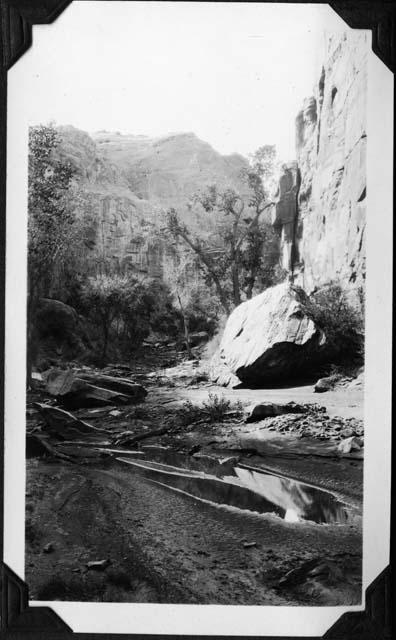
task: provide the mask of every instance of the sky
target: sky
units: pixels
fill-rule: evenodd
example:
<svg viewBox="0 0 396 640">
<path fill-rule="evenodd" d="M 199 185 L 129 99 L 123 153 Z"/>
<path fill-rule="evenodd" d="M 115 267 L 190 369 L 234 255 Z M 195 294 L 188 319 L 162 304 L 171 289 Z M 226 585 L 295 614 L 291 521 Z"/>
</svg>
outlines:
<svg viewBox="0 0 396 640">
<path fill-rule="evenodd" d="M 33 45 L 10 72 L 11 95 L 21 95 L 21 105 L 29 124 L 48 123 L 71 124 L 88 132 L 103 130 L 152 136 L 191 131 L 225 155 L 235 152 L 247 155 L 263 144 L 276 144 L 279 160 L 288 161 L 295 158 L 295 119 L 305 97 L 310 96 L 317 81 L 321 63 L 324 30 L 347 28 L 327 5 L 255 3 L 123 2 L 74 1 L 52 25 L 35 25 L 33 31 Z"/>
</svg>

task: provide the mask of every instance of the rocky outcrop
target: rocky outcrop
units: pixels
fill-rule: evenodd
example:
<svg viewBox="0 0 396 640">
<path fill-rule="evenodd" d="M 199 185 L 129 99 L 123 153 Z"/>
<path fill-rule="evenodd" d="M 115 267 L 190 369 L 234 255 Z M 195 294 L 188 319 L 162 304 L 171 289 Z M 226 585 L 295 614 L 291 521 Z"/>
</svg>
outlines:
<svg viewBox="0 0 396 640">
<path fill-rule="evenodd" d="M 290 168 L 286 168 L 281 180 L 279 199 L 274 216 L 274 223 L 281 231 L 281 249 L 283 266 L 288 269 L 294 282 L 309 292 L 331 281 L 339 281 L 350 293 L 353 299 L 363 285 L 365 276 L 365 209 L 366 187 L 366 136 L 367 48 L 366 35 L 349 32 L 327 36 L 324 64 L 313 95 L 306 100 L 296 120 L 296 140 L 298 171 L 294 171 L 292 185 Z M 298 194 L 296 205 L 292 196 L 297 188 Z"/>
<path fill-rule="evenodd" d="M 228 319 L 220 345 L 219 353 L 215 356 L 221 365 L 212 372 L 212 380 L 220 383 L 224 376 L 224 367 L 245 383 L 253 385 L 278 382 L 285 382 L 312 373 L 311 368 L 319 355 L 326 338 L 306 312 L 305 307 L 306 296 L 302 290 L 288 283 L 284 283 L 268 289 L 263 293 L 240 305 L 234 310 Z"/>
<path fill-rule="evenodd" d="M 91 346 L 90 340 L 85 328 L 84 323 L 74 308 L 56 299 L 45 298 L 41 298 L 36 312 L 35 323 L 38 341 L 40 346 L 40 356 L 36 361 L 42 361 L 40 368 L 47 368 L 51 359 L 63 356 L 67 358 L 73 358 L 86 352 Z"/>
<path fill-rule="evenodd" d="M 67 408 L 95 407 L 107 406 L 113 404 L 118 405 L 135 404 L 143 401 L 148 392 L 140 385 L 134 383 L 128 379 L 114 377 L 102 374 L 81 372 L 77 375 L 73 370 L 65 370 L 53 368 L 46 375 L 46 392 L 54 396 Z"/>
<path fill-rule="evenodd" d="M 201 140 L 193 132 L 179 133 L 158 137 L 113 134 L 105 132 L 93 135 L 100 152 L 111 164 L 118 167 L 131 190 L 141 199 L 164 208 L 175 207 L 185 203 L 197 190 L 209 184 L 216 184 L 220 187 L 242 187 L 241 172 L 247 165 L 247 161 L 239 154 L 224 156 L 217 152 L 207 143 Z M 181 214 L 187 217 L 189 212 L 185 210 Z"/>
</svg>

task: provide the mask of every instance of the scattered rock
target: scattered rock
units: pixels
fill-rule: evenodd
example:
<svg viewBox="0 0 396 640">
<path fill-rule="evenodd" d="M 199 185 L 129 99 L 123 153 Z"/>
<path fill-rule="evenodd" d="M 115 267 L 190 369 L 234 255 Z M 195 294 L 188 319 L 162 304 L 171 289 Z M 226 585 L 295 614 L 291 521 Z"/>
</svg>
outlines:
<svg viewBox="0 0 396 640">
<path fill-rule="evenodd" d="M 325 343 L 325 336 L 307 313 L 305 305 L 307 298 L 303 290 L 286 282 L 267 289 L 268 290 L 241 304 L 231 313 L 226 325 L 218 353 L 213 362 L 212 380 L 218 383 L 223 375 L 221 370 L 217 376 L 216 362 L 220 357 L 220 362 L 228 368 L 242 382 L 256 385 L 270 382 L 291 380 L 311 372 L 313 363 L 318 360 L 322 347 Z"/>
<path fill-rule="evenodd" d="M 336 383 L 339 378 L 334 376 L 330 376 L 328 377 L 320 378 L 316 383 L 314 387 L 314 392 L 319 393 L 327 392 L 328 391 L 334 389 Z"/>
<path fill-rule="evenodd" d="M 289 571 L 280 579 L 278 583 L 278 587 L 291 587 L 300 584 L 306 580 L 308 573 L 314 569 L 320 564 L 320 560 L 314 559 L 305 562 L 300 566 Z"/>
<path fill-rule="evenodd" d="M 247 423 L 259 421 L 266 418 L 287 414 L 300 414 L 309 412 L 309 407 L 292 402 L 285 404 L 277 404 L 269 402 L 265 402 L 254 406 L 246 420 Z"/>
<path fill-rule="evenodd" d="M 199 360 L 189 360 L 173 367 L 166 368 L 160 372 L 154 372 L 156 376 L 165 379 L 166 381 L 179 382 L 184 385 L 195 384 L 198 382 L 207 381 L 208 379 L 208 375 L 204 365 L 200 365 Z"/>
<path fill-rule="evenodd" d="M 199 452 L 201 448 L 201 445 L 197 444 L 196 444 L 191 447 L 191 448 L 188 452 L 189 455 L 191 456 Z"/>
<path fill-rule="evenodd" d="M 318 393 L 329 391 L 339 387 L 344 387 L 350 384 L 351 378 L 352 377 L 336 373 L 329 376 L 321 378 L 317 381 L 314 387 L 314 391 Z"/>
<path fill-rule="evenodd" d="M 357 376 L 357 377 L 350 382 L 348 386 L 349 389 L 362 388 L 364 385 L 364 371 L 361 371 Z"/>
<path fill-rule="evenodd" d="M 121 405 L 126 405 L 131 403 L 131 397 L 111 390 L 91 385 L 86 385 L 86 386 L 63 396 L 62 403 L 66 408 L 72 409 L 107 406 L 112 404 Z"/>
<path fill-rule="evenodd" d="M 104 559 L 106 560 L 92 561 L 86 563 L 86 567 L 89 569 L 102 571 L 106 569 L 111 563 L 112 562 L 108 559 Z"/>
<path fill-rule="evenodd" d="M 218 461 L 220 465 L 230 465 L 235 466 L 239 463 L 241 458 L 238 456 L 231 456 L 229 457 L 223 458 Z"/>
<path fill-rule="evenodd" d="M 111 411 L 110 410 L 109 415 L 113 417 L 117 417 L 121 415 L 122 415 L 122 411 L 116 409 Z"/>
<path fill-rule="evenodd" d="M 56 368 L 53 368 L 43 374 L 46 381 L 46 391 L 51 395 L 57 397 L 61 397 L 73 391 L 76 391 L 86 386 L 85 383 L 77 381 L 73 370 L 69 369 L 65 370 Z"/>
<path fill-rule="evenodd" d="M 171 428 L 167 426 L 151 430 L 146 427 L 143 427 L 147 430 L 140 433 L 135 433 L 128 431 L 117 435 L 114 442 L 114 445 L 131 446 L 144 439 L 166 434 L 169 430 Z"/>
<path fill-rule="evenodd" d="M 76 409 L 82 407 L 106 406 L 110 404 L 127 404 L 129 400 L 127 396 L 102 388 L 93 386 L 82 380 L 76 377 L 75 372 L 68 370 L 52 369 L 47 374 L 47 381 L 46 388 L 47 392 L 59 399 L 66 408 Z"/>
<path fill-rule="evenodd" d="M 44 420 L 48 431 L 52 432 L 62 439 L 72 439 L 77 437 L 81 437 L 81 434 L 98 434 L 103 433 L 103 429 L 96 427 L 76 418 L 70 413 L 59 408 L 39 403 L 34 403 L 34 406 L 38 409 Z"/>
<path fill-rule="evenodd" d="M 338 441 L 353 436 L 362 436 L 364 430 L 362 421 L 358 419 L 352 418 L 330 417 L 327 413 L 325 408 L 315 404 L 308 404 L 304 405 L 298 405 L 307 412 L 303 413 L 286 413 L 265 418 L 258 418 L 257 428 L 282 433 L 286 433 L 295 435 L 299 437 L 313 437 L 322 439 Z M 281 405 L 287 408 L 289 405 Z M 253 420 L 248 418 L 248 422 Z"/>
<path fill-rule="evenodd" d="M 91 373 L 83 372 L 78 374 L 77 379 L 85 381 L 96 387 L 98 386 L 104 389 L 116 392 L 128 396 L 130 402 L 142 402 L 147 395 L 147 392 L 142 385 L 135 383 L 129 379 L 111 376 L 99 373 Z"/>
<path fill-rule="evenodd" d="M 69 369 L 65 370 L 53 368 L 46 375 L 46 390 L 49 394 L 59 398 L 64 406 L 71 409 L 87 407 L 104 406 L 111 404 L 129 404 L 143 401 L 147 393 L 143 387 L 128 380 L 100 374 L 82 372 L 77 375 L 75 371 Z"/>
<path fill-rule="evenodd" d="M 341 441 L 337 448 L 338 452 L 342 454 L 347 454 L 352 451 L 359 450 L 363 447 L 363 441 L 361 437 L 351 436 Z"/>
</svg>

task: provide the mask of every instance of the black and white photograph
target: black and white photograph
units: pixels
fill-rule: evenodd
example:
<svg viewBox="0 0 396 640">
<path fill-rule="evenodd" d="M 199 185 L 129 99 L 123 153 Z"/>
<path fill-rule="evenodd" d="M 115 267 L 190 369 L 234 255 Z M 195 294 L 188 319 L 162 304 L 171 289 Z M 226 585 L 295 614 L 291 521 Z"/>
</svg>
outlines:
<svg viewBox="0 0 396 640">
<path fill-rule="evenodd" d="M 295 608 L 364 606 L 363 555 L 365 464 L 373 404 L 366 396 L 368 334 L 370 328 L 367 286 L 372 262 L 366 258 L 374 222 L 391 235 L 391 214 L 370 207 L 368 177 L 371 131 L 368 122 L 371 31 L 349 28 L 327 5 L 259 3 L 73 2 L 53 24 L 34 27 L 32 48 L 14 68 L 30 63 L 23 90 L 30 97 L 18 107 L 27 123 L 24 140 L 26 231 L 20 226 L 24 252 L 23 322 L 24 395 L 26 455 L 18 470 L 25 477 L 24 536 L 24 575 L 32 604 L 59 602 L 179 605 L 233 605 Z M 378 427 L 382 439 L 388 437 L 386 383 Z M 387 306 L 377 332 L 389 337 Z"/>
</svg>

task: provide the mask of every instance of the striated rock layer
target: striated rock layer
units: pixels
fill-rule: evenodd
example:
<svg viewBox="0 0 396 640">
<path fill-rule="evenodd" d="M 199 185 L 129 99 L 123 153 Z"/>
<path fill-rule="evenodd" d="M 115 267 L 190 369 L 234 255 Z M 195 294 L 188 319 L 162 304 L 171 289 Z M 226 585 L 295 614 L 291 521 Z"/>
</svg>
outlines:
<svg viewBox="0 0 396 640">
<path fill-rule="evenodd" d="M 219 353 L 215 355 L 211 375 L 212 380 L 221 384 L 227 384 L 224 373 L 227 369 L 245 383 L 256 385 L 268 382 L 272 383 L 286 381 L 312 372 L 311 367 L 316 360 L 326 338 L 306 312 L 305 306 L 306 296 L 301 289 L 288 283 L 283 283 L 265 291 L 261 294 L 238 306 L 232 313 L 227 322 L 219 349 Z"/>
<path fill-rule="evenodd" d="M 331 281 L 338 281 L 351 293 L 351 298 L 359 296 L 365 277 L 365 216 L 366 194 L 366 138 L 367 44 L 365 34 L 348 33 L 332 35 L 326 38 L 324 64 L 313 96 L 305 100 L 303 107 L 296 120 L 297 167 L 286 166 L 280 183 L 279 198 L 272 220 L 281 233 L 281 258 L 283 266 L 291 273 L 294 282 L 309 292 Z"/>
</svg>

